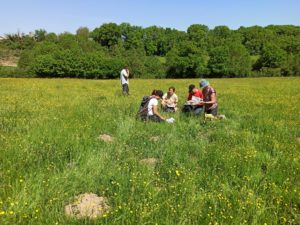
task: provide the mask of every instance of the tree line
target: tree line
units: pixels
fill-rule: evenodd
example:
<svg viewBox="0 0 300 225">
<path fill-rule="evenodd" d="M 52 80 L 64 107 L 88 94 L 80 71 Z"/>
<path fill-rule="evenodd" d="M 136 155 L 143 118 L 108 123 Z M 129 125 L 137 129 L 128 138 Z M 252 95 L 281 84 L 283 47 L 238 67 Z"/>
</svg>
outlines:
<svg viewBox="0 0 300 225">
<path fill-rule="evenodd" d="M 36 30 L 32 35 L 18 34 L 7 34 L 5 39 L 0 42 L 0 49 L 9 49 L 21 51 L 18 67 L 24 74 L 36 77 L 69 77 L 107 79 L 119 77 L 119 71 L 125 64 L 129 66 L 132 76 L 138 78 L 178 78 L 215 77 L 247 77 L 270 76 L 300 76 L 300 27 L 291 25 L 271 25 L 264 27 L 257 26 L 243 27 L 233 31 L 226 26 L 217 26 L 212 29 L 205 25 L 195 24 L 189 26 L 186 32 L 173 29 L 154 26 L 144 28 L 126 23 L 119 24 L 113 23 L 105 23 L 91 31 L 85 27 L 81 27 L 73 34 L 67 32 L 60 34 L 50 33 L 42 29 Z"/>
</svg>

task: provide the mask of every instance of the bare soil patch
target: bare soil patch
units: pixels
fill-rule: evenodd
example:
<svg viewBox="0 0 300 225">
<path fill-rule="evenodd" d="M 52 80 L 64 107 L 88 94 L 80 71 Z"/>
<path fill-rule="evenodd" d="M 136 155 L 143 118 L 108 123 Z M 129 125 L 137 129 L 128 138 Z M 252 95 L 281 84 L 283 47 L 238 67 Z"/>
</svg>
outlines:
<svg viewBox="0 0 300 225">
<path fill-rule="evenodd" d="M 113 137 L 109 136 L 111 135 L 105 134 L 101 134 L 98 138 L 98 139 L 103 141 L 107 143 L 109 143 L 113 142 Z"/>
<path fill-rule="evenodd" d="M 107 203 L 107 199 L 104 197 L 100 197 L 95 194 L 91 193 L 85 193 L 76 197 L 75 201 L 74 202 L 70 204 L 65 206 L 65 212 L 67 216 L 74 217 L 79 218 L 77 219 L 84 218 L 90 218 L 92 219 L 102 217 L 102 216 L 109 208 L 108 204 Z"/>
<path fill-rule="evenodd" d="M 159 136 L 153 136 L 152 138 L 151 136 L 149 140 L 155 142 L 159 141 L 160 137 L 159 139 Z"/>
<path fill-rule="evenodd" d="M 152 168 L 156 166 L 156 165 L 159 161 L 159 159 L 155 158 L 146 158 L 141 160 L 140 159 L 140 163 L 147 166 L 152 167 Z"/>
</svg>

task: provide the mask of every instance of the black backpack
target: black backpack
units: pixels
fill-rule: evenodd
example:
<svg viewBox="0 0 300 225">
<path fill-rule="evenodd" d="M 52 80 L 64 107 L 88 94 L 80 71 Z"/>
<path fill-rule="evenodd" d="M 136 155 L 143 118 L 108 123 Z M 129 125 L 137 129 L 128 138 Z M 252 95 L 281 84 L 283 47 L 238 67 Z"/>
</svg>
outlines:
<svg viewBox="0 0 300 225">
<path fill-rule="evenodd" d="M 142 99 L 139 109 L 137 113 L 137 119 L 141 119 L 142 121 L 146 121 L 148 116 L 148 105 L 151 99 L 151 97 L 149 96 L 144 96 Z"/>
</svg>

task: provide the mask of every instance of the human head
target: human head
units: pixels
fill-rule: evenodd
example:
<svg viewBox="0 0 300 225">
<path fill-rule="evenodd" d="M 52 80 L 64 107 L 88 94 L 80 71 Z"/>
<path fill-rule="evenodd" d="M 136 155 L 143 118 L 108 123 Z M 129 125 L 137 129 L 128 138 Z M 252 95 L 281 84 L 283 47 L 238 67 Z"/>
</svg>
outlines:
<svg viewBox="0 0 300 225">
<path fill-rule="evenodd" d="M 125 64 L 124 69 L 128 70 L 128 66 L 126 65 Z"/>
<path fill-rule="evenodd" d="M 169 87 L 168 91 L 169 95 L 173 95 L 174 92 L 175 94 L 175 87 L 171 86 L 172 87 Z"/>
<path fill-rule="evenodd" d="M 195 85 L 191 84 L 190 84 L 188 88 L 189 89 L 189 93 L 191 93 L 195 87 Z"/>
<path fill-rule="evenodd" d="M 203 79 L 202 78 L 199 82 L 200 88 L 203 89 L 207 87 L 208 85 L 209 87 L 209 82 L 207 80 Z"/>
<path fill-rule="evenodd" d="M 161 90 L 154 90 L 152 91 L 152 95 L 153 95 L 161 99 L 162 99 L 163 95 L 163 91 Z"/>
</svg>

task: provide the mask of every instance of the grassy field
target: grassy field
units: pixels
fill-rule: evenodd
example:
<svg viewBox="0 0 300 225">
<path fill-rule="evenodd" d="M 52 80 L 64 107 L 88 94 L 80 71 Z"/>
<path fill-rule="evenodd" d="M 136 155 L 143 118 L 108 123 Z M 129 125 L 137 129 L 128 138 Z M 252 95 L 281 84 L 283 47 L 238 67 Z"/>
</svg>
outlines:
<svg viewBox="0 0 300 225">
<path fill-rule="evenodd" d="M 202 117 L 186 117 L 179 112 L 171 115 L 177 120 L 174 124 L 165 124 L 143 123 L 135 120 L 135 115 L 142 96 L 150 94 L 153 88 L 166 90 L 170 85 L 174 85 L 182 105 L 187 95 L 187 86 L 191 83 L 197 84 L 198 80 L 130 80 L 131 95 L 127 97 L 121 96 L 119 80 L 28 79 L 0 79 L 0 224 L 62 224 L 237 224 L 300 224 L 300 78 L 254 78 L 252 79 L 211 79 L 211 83 L 218 92 L 219 112 L 226 115 L 228 120 L 204 122 Z M 65 216 L 64 206 L 72 201 L 75 195 L 90 192 L 107 197 L 110 208 L 102 218 L 94 220 L 84 219 L 78 220 Z M 139 163 L 144 158 L 155 158 L 159 160 L 154 168 Z M 107 143 L 98 139 L 100 134 L 107 134 L 113 137 L 113 142 Z"/>
</svg>

